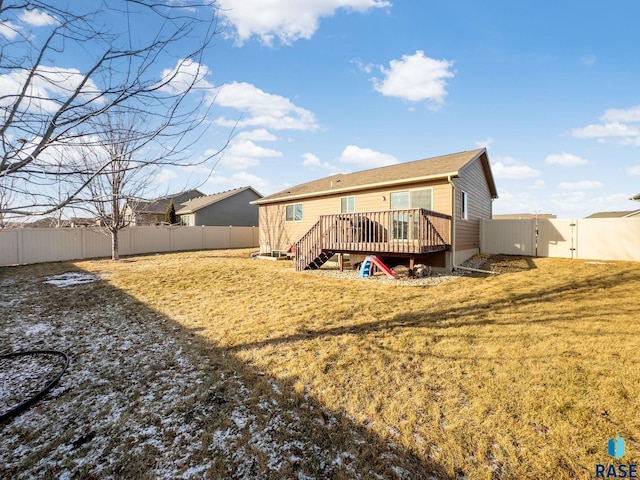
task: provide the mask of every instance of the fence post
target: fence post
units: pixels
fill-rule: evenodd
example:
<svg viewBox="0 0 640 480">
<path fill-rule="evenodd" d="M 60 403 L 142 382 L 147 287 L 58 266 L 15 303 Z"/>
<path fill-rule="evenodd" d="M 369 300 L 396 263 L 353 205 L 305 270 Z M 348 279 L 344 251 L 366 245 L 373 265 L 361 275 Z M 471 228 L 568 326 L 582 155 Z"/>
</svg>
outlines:
<svg viewBox="0 0 640 480">
<path fill-rule="evenodd" d="M 24 233 L 24 228 L 20 228 L 16 230 L 17 232 L 17 240 L 16 244 L 17 248 L 17 256 L 18 264 L 24 264 L 24 238 L 23 231 Z"/>
</svg>

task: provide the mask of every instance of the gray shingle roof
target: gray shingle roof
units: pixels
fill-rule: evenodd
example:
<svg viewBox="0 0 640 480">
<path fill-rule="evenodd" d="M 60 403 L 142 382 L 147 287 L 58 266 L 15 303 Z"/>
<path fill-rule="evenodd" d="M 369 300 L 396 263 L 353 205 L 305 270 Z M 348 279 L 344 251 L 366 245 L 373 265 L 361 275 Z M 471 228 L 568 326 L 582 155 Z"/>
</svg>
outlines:
<svg viewBox="0 0 640 480">
<path fill-rule="evenodd" d="M 474 150 L 381 167 L 347 174 L 338 174 L 295 186 L 263 198 L 251 203 L 264 204 L 280 201 L 311 197 L 318 195 L 361 190 L 378 186 L 408 183 L 414 180 L 426 180 L 430 178 L 445 178 L 450 175 L 455 177 L 463 167 L 474 159 L 481 157 L 484 164 L 485 171 L 492 195 L 497 198 L 497 192 L 489 166 L 485 148 Z"/>
<path fill-rule="evenodd" d="M 633 210 L 629 211 L 624 211 L 602 212 L 598 212 L 590 215 L 584 218 L 590 219 L 599 218 L 622 218 L 629 217 L 637 215 L 640 210 Z"/>
<path fill-rule="evenodd" d="M 242 192 L 248 189 L 252 190 L 256 195 L 261 196 L 260 194 L 251 187 L 247 186 L 234 189 L 210 195 L 206 195 L 184 202 L 176 212 L 177 215 L 190 214 L 212 204 L 220 201 Z"/>
<path fill-rule="evenodd" d="M 203 196 L 204 194 L 198 190 L 194 189 L 183 192 L 169 195 L 148 201 L 142 201 L 137 204 L 135 209 L 137 213 L 164 214 L 169 206 L 171 200 L 174 200 L 174 207 L 177 208 L 183 203 L 192 199 Z"/>
</svg>

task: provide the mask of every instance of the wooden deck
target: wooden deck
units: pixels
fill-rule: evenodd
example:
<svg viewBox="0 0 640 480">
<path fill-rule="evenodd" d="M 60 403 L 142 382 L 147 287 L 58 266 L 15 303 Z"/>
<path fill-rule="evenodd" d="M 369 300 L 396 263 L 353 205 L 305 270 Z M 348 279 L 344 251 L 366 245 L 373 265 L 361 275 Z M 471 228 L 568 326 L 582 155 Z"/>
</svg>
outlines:
<svg viewBox="0 0 640 480">
<path fill-rule="evenodd" d="M 326 257 L 336 253 L 376 253 L 416 255 L 448 250 L 450 246 L 450 228 L 451 216 L 423 209 L 406 209 L 370 212 L 323 215 L 310 231 L 296 243 L 296 269 L 316 268 L 324 262 Z"/>
</svg>

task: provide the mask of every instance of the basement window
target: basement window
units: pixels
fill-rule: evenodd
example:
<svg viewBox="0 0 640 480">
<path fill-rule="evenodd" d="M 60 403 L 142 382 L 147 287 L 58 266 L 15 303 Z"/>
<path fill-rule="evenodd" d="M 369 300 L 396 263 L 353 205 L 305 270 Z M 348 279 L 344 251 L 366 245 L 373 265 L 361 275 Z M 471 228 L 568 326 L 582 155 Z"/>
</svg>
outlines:
<svg viewBox="0 0 640 480">
<path fill-rule="evenodd" d="M 295 204 L 291 204 L 286 206 L 286 221 L 288 222 L 303 221 L 303 203 L 297 203 Z"/>
</svg>

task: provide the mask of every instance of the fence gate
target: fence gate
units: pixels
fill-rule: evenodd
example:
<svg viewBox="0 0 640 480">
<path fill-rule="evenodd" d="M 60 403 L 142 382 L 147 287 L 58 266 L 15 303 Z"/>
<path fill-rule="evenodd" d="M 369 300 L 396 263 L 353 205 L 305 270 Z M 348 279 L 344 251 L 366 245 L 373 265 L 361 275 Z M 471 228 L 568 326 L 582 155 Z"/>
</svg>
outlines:
<svg viewBox="0 0 640 480">
<path fill-rule="evenodd" d="M 481 220 L 480 237 L 481 253 L 500 254 L 600 260 L 617 260 L 640 261 L 640 217 L 592 219 L 536 219 L 514 220 Z"/>
</svg>

